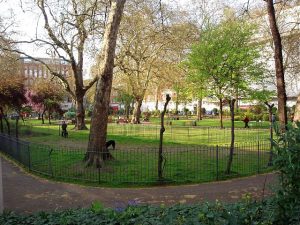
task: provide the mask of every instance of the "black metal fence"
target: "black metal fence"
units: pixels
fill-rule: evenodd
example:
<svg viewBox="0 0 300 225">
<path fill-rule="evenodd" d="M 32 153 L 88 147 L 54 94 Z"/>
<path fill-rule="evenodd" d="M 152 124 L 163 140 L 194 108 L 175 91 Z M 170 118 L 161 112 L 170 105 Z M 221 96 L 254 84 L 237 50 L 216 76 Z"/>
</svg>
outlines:
<svg viewBox="0 0 300 225">
<path fill-rule="evenodd" d="M 44 175 L 57 179 L 69 180 L 86 183 L 116 185 L 153 184 L 157 183 L 158 179 L 157 165 L 158 161 L 158 148 L 136 148 L 118 149 L 110 151 L 114 159 L 105 161 L 101 163 L 101 168 L 96 168 L 95 166 L 87 167 L 83 160 L 86 153 L 85 149 L 66 148 L 46 146 L 22 141 L 6 135 L 0 135 L 0 150 L 14 159 L 32 172 Z M 230 174 L 228 176 L 225 172 L 229 156 L 229 145 L 224 145 L 169 148 L 164 148 L 163 177 L 165 182 L 172 183 L 191 183 L 212 181 L 250 175 L 265 172 L 272 170 L 272 168 L 268 166 L 271 146 L 269 141 L 259 141 L 255 142 L 238 144 L 235 145 L 234 156 Z M 101 158 L 105 152 L 96 154 Z"/>
</svg>

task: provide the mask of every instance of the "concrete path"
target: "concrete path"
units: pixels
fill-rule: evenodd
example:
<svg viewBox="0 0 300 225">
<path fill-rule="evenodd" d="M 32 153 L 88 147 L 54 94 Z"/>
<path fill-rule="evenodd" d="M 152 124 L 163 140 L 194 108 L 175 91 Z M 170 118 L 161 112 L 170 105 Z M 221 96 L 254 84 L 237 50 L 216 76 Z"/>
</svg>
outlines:
<svg viewBox="0 0 300 225">
<path fill-rule="evenodd" d="M 244 194 L 249 193 L 255 198 L 259 198 L 271 194 L 268 187 L 276 182 L 276 175 L 272 173 L 225 181 L 193 185 L 170 186 L 147 188 L 108 188 L 88 187 L 72 184 L 50 181 L 30 175 L 8 160 L 2 158 L 4 209 L 22 213 L 29 213 L 39 211 L 46 211 L 80 207 L 89 207 L 92 202 L 98 201 L 108 207 L 125 207 L 129 201 L 134 201 L 140 203 L 172 205 L 178 203 L 194 203 L 206 201 L 214 201 L 217 199 L 221 201 L 228 202 L 238 201 Z"/>
</svg>

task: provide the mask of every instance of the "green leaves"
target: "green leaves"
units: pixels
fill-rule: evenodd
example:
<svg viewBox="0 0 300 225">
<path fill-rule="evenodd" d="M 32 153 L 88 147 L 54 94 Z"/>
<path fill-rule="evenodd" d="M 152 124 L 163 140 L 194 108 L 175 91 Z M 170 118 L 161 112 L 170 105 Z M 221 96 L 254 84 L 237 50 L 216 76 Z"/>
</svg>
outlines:
<svg viewBox="0 0 300 225">
<path fill-rule="evenodd" d="M 5 225 L 21 224 L 32 225 L 40 224 L 47 225 L 53 224 L 69 225 L 86 224 L 90 225 L 113 224 L 131 225 L 136 224 L 143 224 L 162 225 L 166 224 L 183 225 L 227 225 L 271 224 L 272 220 L 268 216 L 271 205 L 267 202 L 258 203 L 254 201 L 247 199 L 247 201 L 234 204 L 223 204 L 217 201 L 216 203 L 206 203 L 195 205 L 184 205 L 182 204 L 169 207 L 151 206 L 147 205 L 133 206 L 129 206 L 118 213 L 115 209 L 105 208 L 99 203 L 94 203 L 90 209 L 80 209 L 68 210 L 57 212 L 48 213 L 44 212 L 32 215 L 20 215 L 10 212 L 6 212 L 0 216 L 0 224 Z"/>
<path fill-rule="evenodd" d="M 282 135 L 277 143 L 275 143 L 275 147 L 277 154 L 275 162 L 275 166 L 280 173 L 279 180 L 280 186 L 276 193 L 274 200 L 276 206 L 275 211 L 275 217 L 278 224 L 299 224 L 300 222 L 299 211 L 300 213 L 300 123 L 298 122 L 293 126 L 289 126 L 287 132 Z"/>
<path fill-rule="evenodd" d="M 224 21 L 220 24 L 209 28 L 202 32 L 199 43 L 193 46 L 186 63 L 191 72 L 192 80 L 209 85 L 209 88 L 214 96 L 221 97 L 231 96 L 236 92 L 247 91 L 251 85 L 262 77 L 263 72 L 261 68 L 261 63 L 257 62 L 260 55 L 257 45 L 250 44 L 254 30 L 254 26 L 249 24 L 241 20 L 236 19 L 232 20 Z"/>
</svg>

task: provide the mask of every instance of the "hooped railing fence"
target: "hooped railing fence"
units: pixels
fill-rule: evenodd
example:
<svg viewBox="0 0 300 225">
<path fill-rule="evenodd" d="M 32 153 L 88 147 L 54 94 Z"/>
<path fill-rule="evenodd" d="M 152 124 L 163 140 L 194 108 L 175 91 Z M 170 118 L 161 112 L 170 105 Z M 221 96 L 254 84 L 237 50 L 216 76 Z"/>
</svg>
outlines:
<svg viewBox="0 0 300 225">
<path fill-rule="evenodd" d="M 65 148 L 54 146 L 48 146 L 19 140 L 13 137 L 0 134 L 0 151 L 9 156 L 32 172 L 57 179 L 94 184 L 109 185 L 150 185 L 158 183 L 158 148 L 154 148 L 138 147 L 117 149 L 110 151 L 114 159 L 105 161 L 101 165 L 101 169 L 94 166 L 86 167 L 86 163 L 83 160 L 86 153 L 85 149 Z M 163 181 L 170 183 L 193 183 L 213 181 L 267 172 L 271 170 L 270 161 L 270 141 L 257 141 L 255 142 L 247 142 L 236 144 L 234 148 L 234 155 L 230 174 L 225 173 L 229 156 L 230 146 L 226 145 L 186 147 L 165 147 L 163 151 Z M 102 153 L 97 153 L 100 158 L 106 152 Z"/>
</svg>

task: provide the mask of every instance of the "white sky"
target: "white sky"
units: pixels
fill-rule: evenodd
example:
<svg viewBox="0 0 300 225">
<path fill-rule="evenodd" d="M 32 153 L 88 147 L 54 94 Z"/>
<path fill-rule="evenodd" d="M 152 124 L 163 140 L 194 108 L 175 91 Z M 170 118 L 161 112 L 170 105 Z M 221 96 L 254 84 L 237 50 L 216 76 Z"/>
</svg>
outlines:
<svg viewBox="0 0 300 225">
<path fill-rule="evenodd" d="M 15 36 L 14 39 L 19 40 L 29 40 L 34 38 L 37 30 L 40 35 L 45 31 L 41 28 L 43 25 L 43 19 L 41 18 L 40 11 L 36 8 L 32 9 L 29 5 L 33 6 L 33 0 L 0 0 L 0 16 L 6 18 L 10 18 L 12 14 L 15 22 L 15 27 L 11 27 L 19 34 Z M 21 50 L 35 57 L 51 57 L 46 54 L 46 50 L 42 48 L 38 48 L 33 45 L 19 46 Z M 180 7 L 185 7 L 194 6 L 193 1 L 200 2 L 204 0 L 164 0 L 165 3 L 171 3 L 177 2 Z M 210 0 L 209 2 L 217 5 L 219 1 L 220 2 L 227 4 L 231 6 L 240 6 L 244 4 L 248 0 L 229 0 L 225 1 L 219 0 Z M 85 60 L 88 65 L 92 65 L 92 59 L 86 58 Z M 40 27 L 37 29 L 37 23 Z M 255 1 L 257 2 L 257 0 L 251 0 L 252 2 Z"/>
</svg>

